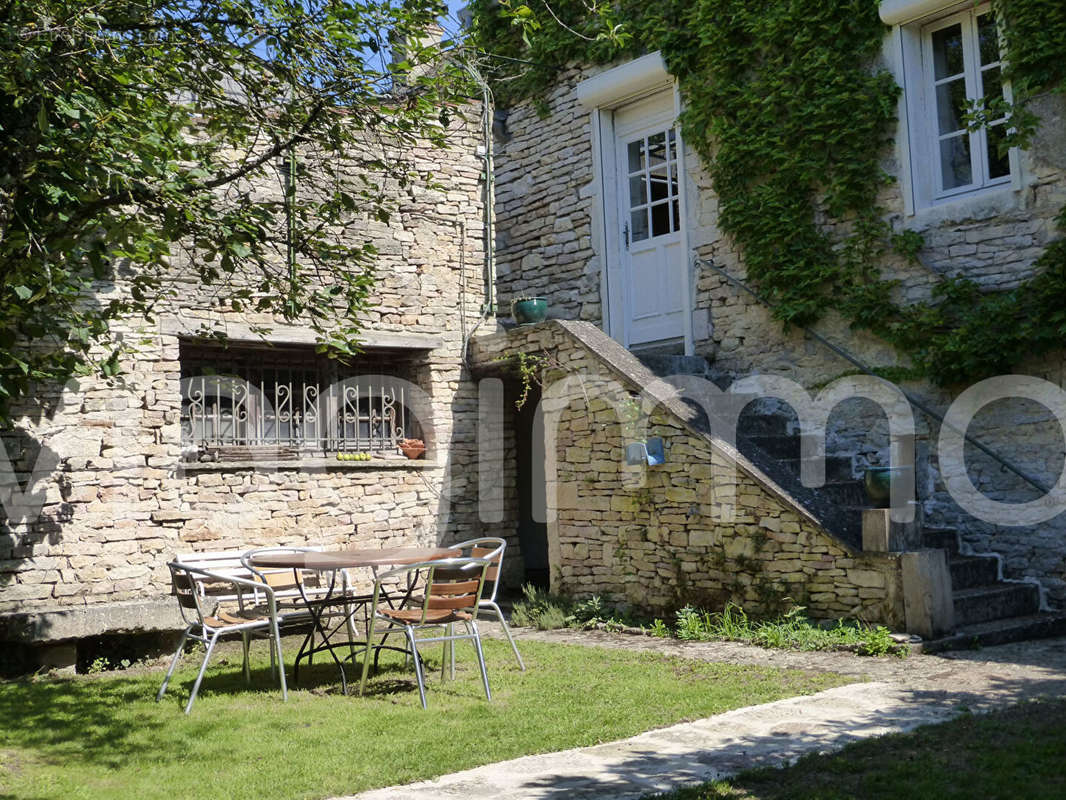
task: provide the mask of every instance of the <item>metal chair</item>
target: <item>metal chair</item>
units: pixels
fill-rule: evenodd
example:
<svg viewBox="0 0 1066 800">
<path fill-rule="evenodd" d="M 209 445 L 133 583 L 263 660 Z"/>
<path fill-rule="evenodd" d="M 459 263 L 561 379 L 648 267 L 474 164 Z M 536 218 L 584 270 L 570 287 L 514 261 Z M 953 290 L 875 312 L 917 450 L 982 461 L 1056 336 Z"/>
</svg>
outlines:
<svg viewBox="0 0 1066 800">
<path fill-rule="evenodd" d="M 489 610 L 495 614 L 512 649 L 521 670 L 525 670 L 524 663 L 512 634 L 501 610 L 496 601 L 499 584 L 499 575 L 502 568 L 502 561 L 506 543 L 504 539 L 496 537 L 484 537 L 464 541 L 453 546 L 471 557 L 486 558 L 493 562 L 486 574 L 486 582 L 491 582 L 491 591 L 486 587 L 487 596 L 482 596 L 479 606 L 479 611 Z"/>
<path fill-rule="evenodd" d="M 261 583 L 233 575 L 226 575 L 172 561 L 168 565 L 171 573 L 173 592 L 177 597 L 183 619 L 187 624 L 156 698 L 157 702 L 162 699 L 183 652 L 186 641 L 192 638 L 205 644 L 206 652 L 184 713 L 189 714 L 196 698 L 212 652 L 219 638 L 224 635 L 240 633 L 243 641 L 244 657 L 243 671 L 246 681 L 250 681 L 250 670 L 248 658 L 249 640 L 252 633 L 266 632 L 272 641 L 272 661 L 275 650 L 283 700 L 288 700 L 276 601 L 273 589 Z M 210 601 L 206 586 L 216 590 L 223 587 L 231 588 L 239 603 L 236 613 L 220 610 L 217 603 L 209 613 L 204 607 Z M 246 608 L 242 597 L 254 589 L 260 592 L 265 600 L 266 608 L 256 607 Z M 190 612 L 195 613 L 195 618 L 190 620 Z"/>
<path fill-rule="evenodd" d="M 385 622 L 389 626 L 377 634 L 404 631 L 414 664 L 421 705 L 426 708 L 425 681 L 418 646 L 441 641 L 452 653 L 452 674 L 454 678 L 454 642 L 465 638 L 473 642 L 487 699 L 492 700 L 476 618 L 487 571 L 493 562 L 489 559 L 468 557 L 425 562 L 402 567 L 380 574 L 375 581 L 370 619 L 364 652 L 360 694 L 365 692 L 377 622 Z M 381 607 L 381 600 L 388 594 L 385 584 L 392 585 L 401 579 L 405 582 L 413 581 L 421 572 L 425 572 L 425 585 L 422 597 L 409 599 L 408 603 L 398 608 Z M 438 630 L 444 628 L 444 634 L 417 639 L 416 632 L 429 629 Z M 467 632 L 455 633 L 456 622 L 462 622 Z"/>
</svg>

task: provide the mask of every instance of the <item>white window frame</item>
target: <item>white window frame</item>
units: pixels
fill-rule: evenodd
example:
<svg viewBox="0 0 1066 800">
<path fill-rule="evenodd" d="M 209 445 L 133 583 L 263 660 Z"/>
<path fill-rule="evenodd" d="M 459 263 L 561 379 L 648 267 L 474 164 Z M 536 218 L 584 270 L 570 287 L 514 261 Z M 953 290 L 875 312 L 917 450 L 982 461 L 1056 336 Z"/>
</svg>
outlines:
<svg viewBox="0 0 1066 800">
<path fill-rule="evenodd" d="M 923 56 L 923 77 L 922 90 L 925 94 L 927 113 L 924 120 L 928 126 L 926 134 L 935 167 L 930 173 L 934 181 L 932 192 L 934 201 L 980 190 L 992 186 L 1011 183 L 1011 174 L 995 178 L 989 177 L 987 168 L 988 158 L 987 128 L 969 131 L 970 159 L 972 181 L 965 185 L 946 189 L 942 186 L 943 168 L 939 144 L 944 137 L 939 130 L 936 90 L 938 84 L 948 82 L 951 78 L 936 79 L 934 69 L 933 35 L 937 32 L 960 24 L 963 53 L 963 74 L 967 100 L 973 101 L 983 95 L 983 72 L 988 68 L 1001 66 L 1001 60 L 988 65 L 980 64 L 977 18 L 990 12 L 988 5 L 957 13 L 924 26 L 921 33 Z M 1011 103 L 1012 97 L 1008 83 L 1003 80 L 1003 91 L 1006 101 Z"/>
<path fill-rule="evenodd" d="M 942 191 L 938 123 L 932 56 L 932 33 L 954 24 L 962 23 L 967 96 L 976 99 L 980 70 L 976 18 L 990 10 L 989 2 L 974 6 L 973 1 L 938 4 L 938 13 L 929 13 L 934 3 L 926 2 L 897 3 L 901 9 L 882 8 L 882 18 L 891 24 L 898 22 L 886 43 L 886 55 L 893 66 L 897 81 L 904 89 L 900 107 L 901 132 L 898 151 L 902 167 L 900 174 L 905 214 L 912 215 L 942 206 L 966 214 L 958 205 L 1012 205 L 1018 200 L 1010 193 L 1020 191 L 1024 186 L 1023 165 L 1018 148 L 1012 147 L 1008 154 L 1011 175 L 993 179 L 986 178 L 987 133 L 984 129 L 969 132 L 973 183 Z M 1004 95 L 1009 103 L 1012 99 L 1009 81 L 1003 80 Z M 906 5 L 921 17 L 908 16 Z"/>
</svg>

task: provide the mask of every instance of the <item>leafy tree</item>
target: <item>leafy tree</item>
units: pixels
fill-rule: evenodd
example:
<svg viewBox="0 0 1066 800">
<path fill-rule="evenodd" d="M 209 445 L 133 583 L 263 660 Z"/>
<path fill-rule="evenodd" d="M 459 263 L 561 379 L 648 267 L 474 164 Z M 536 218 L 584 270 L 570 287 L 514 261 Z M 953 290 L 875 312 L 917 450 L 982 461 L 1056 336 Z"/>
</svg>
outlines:
<svg viewBox="0 0 1066 800">
<path fill-rule="evenodd" d="M 169 299 L 208 287 L 221 308 L 261 312 L 312 325 L 324 347 L 349 353 L 356 345 L 355 313 L 365 306 L 373 275 L 373 246 L 360 231 L 366 219 L 388 220 L 391 193 L 411 179 L 401 153 L 423 136 L 442 143 L 445 123 L 458 102 L 459 72 L 443 60 L 440 44 L 426 45 L 426 31 L 441 9 L 431 0 L 0 0 L 0 420 L 33 385 L 97 368 L 110 376 L 118 371 L 119 344 L 109 332 L 115 319 L 151 314 Z M 390 42 L 407 42 L 399 59 Z"/>
</svg>

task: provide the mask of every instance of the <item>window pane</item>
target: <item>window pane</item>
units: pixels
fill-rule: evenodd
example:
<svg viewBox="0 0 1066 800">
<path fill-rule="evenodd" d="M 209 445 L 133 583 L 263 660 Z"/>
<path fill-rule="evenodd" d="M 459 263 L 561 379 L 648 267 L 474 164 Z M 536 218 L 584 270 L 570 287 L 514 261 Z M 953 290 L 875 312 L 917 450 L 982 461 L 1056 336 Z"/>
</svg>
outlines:
<svg viewBox="0 0 1066 800">
<path fill-rule="evenodd" d="M 671 227 L 669 203 L 662 203 L 651 207 L 652 229 L 652 236 L 659 236 L 671 233 Z"/>
<path fill-rule="evenodd" d="M 652 168 L 664 163 L 666 159 L 665 146 L 665 132 L 661 132 L 648 137 L 648 154 L 649 166 Z"/>
<path fill-rule="evenodd" d="M 988 149 L 987 158 L 988 174 L 991 179 L 1001 178 L 1010 175 L 1010 169 L 1008 152 L 1005 147 L 1001 148 L 1001 144 L 1004 140 L 1006 127 L 1003 123 L 987 128 L 987 143 Z"/>
<path fill-rule="evenodd" d="M 628 152 L 628 170 L 630 173 L 642 170 L 644 169 L 644 161 L 643 157 L 644 151 L 643 144 L 643 140 L 639 140 L 634 142 L 629 143 L 627 148 Z"/>
<path fill-rule="evenodd" d="M 653 171 L 650 177 L 651 184 L 650 189 L 651 198 L 652 202 L 666 199 L 669 195 L 669 187 L 666 169 L 664 167 Z"/>
<path fill-rule="evenodd" d="M 962 42 L 962 33 L 961 24 L 956 24 L 937 31 L 932 34 L 934 69 L 934 76 L 937 80 L 962 73 L 964 68 Z"/>
<path fill-rule="evenodd" d="M 677 197 L 679 192 L 678 187 L 678 181 L 677 168 L 676 164 L 670 164 L 670 186 L 671 196 Z"/>
<path fill-rule="evenodd" d="M 985 13 L 977 17 L 980 60 L 982 65 L 998 62 L 1000 58 L 998 35 L 994 13 Z"/>
<path fill-rule="evenodd" d="M 673 213 L 673 231 L 675 232 L 680 230 L 680 220 L 679 201 L 675 199 L 672 203 Z"/>
<path fill-rule="evenodd" d="M 961 130 L 965 127 L 962 121 L 966 108 L 966 93 L 965 82 L 962 78 L 936 86 L 938 125 L 938 132 L 942 135 Z"/>
<path fill-rule="evenodd" d="M 943 188 L 947 190 L 967 185 L 972 183 L 972 173 L 970 157 L 970 136 L 964 133 L 957 136 L 942 140 L 940 144 L 941 166 Z"/>
<path fill-rule="evenodd" d="M 647 197 L 644 177 L 642 174 L 629 178 L 630 194 L 630 207 L 632 208 L 647 203 Z"/>
<path fill-rule="evenodd" d="M 1002 79 L 1001 73 L 999 67 L 993 67 L 983 71 L 982 74 L 983 93 L 986 103 L 1003 98 Z"/>
<path fill-rule="evenodd" d="M 636 211 L 631 211 L 631 241 L 636 242 L 644 240 L 648 238 L 647 209 L 641 209 Z"/>
</svg>

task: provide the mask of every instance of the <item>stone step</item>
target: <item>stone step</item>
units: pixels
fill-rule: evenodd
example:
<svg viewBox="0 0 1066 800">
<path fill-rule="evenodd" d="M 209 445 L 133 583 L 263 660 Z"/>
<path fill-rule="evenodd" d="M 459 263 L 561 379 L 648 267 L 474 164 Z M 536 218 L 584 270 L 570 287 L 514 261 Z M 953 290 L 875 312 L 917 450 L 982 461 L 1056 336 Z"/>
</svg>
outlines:
<svg viewBox="0 0 1066 800">
<path fill-rule="evenodd" d="M 863 482 L 855 480 L 840 480 L 836 481 L 828 481 L 821 487 L 814 489 L 839 507 L 852 511 L 860 517 L 863 510 L 871 507 L 866 497 Z"/>
<path fill-rule="evenodd" d="M 637 354 L 637 358 L 650 370 L 659 377 L 666 377 L 674 375 L 690 375 L 707 376 L 709 365 L 706 359 L 700 356 L 667 355 L 659 354 Z"/>
<path fill-rule="evenodd" d="M 944 549 L 949 552 L 949 557 L 959 554 L 959 545 L 957 531 L 952 528 L 932 528 L 924 527 L 922 531 L 922 543 L 923 547 Z"/>
<path fill-rule="evenodd" d="M 759 436 L 794 436 L 791 431 L 790 420 L 784 416 L 772 414 L 745 413 L 740 416 L 737 433 L 748 438 Z"/>
<path fill-rule="evenodd" d="M 799 436 L 779 435 L 755 434 L 746 436 L 749 442 L 775 458 L 782 459 L 799 459 L 801 450 L 801 444 Z"/>
<path fill-rule="evenodd" d="M 853 471 L 853 463 L 851 458 L 840 456 L 826 456 L 825 461 L 825 472 L 826 480 L 832 482 L 845 482 L 852 483 L 856 481 Z M 797 476 L 801 474 L 801 458 L 781 459 L 781 463 Z"/>
<path fill-rule="evenodd" d="M 949 560 L 949 567 L 951 574 L 953 591 L 991 585 L 996 583 L 998 579 L 998 560 L 991 556 L 957 556 Z"/>
<path fill-rule="evenodd" d="M 933 653 L 951 650 L 972 649 L 1034 639 L 1062 636 L 1066 635 L 1066 614 L 1056 613 L 1039 613 L 1007 619 L 1003 619 L 958 627 L 951 635 L 912 646 L 913 652 Z"/>
<path fill-rule="evenodd" d="M 1039 591 L 1036 585 L 1021 583 L 999 583 L 953 591 L 953 602 L 956 627 L 963 627 L 996 620 L 1032 615 L 1039 612 Z"/>
</svg>

